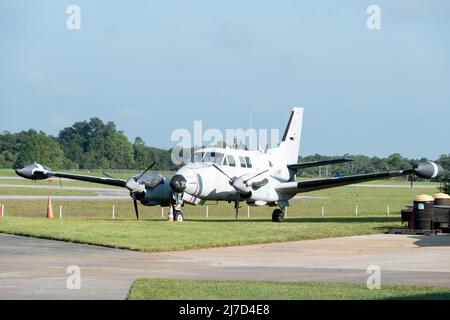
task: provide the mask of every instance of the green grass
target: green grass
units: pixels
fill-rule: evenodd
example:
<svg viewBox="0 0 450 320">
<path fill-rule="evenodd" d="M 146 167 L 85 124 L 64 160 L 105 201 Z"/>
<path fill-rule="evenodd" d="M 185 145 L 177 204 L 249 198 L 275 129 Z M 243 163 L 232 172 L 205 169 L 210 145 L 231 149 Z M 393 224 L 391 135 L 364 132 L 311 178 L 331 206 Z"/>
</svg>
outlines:
<svg viewBox="0 0 450 320">
<path fill-rule="evenodd" d="M 153 279 L 139 279 L 134 282 L 128 299 L 135 300 L 201 300 L 205 299 L 216 300 L 230 300 L 234 299 L 245 300 L 270 300 L 274 299 L 287 300 L 331 300 L 396 299 L 450 299 L 450 288 L 425 287 L 401 285 L 382 285 L 380 289 L 370 290 L 365 285 L 337 283 L 278 282 L 264 281 L 221 281 L 199 280 Z"/>
<path fill-rule="evenodd" d="M 242 220 L 237 222 L 228 220 L 209 220 L 186 221 L 182 223 L 171 223 L 161 220 L 143 220 L 121 219 L 117 220 L 103 219 L 70 218 L 49 220 L 45 218 L 11 217 L 6 216 L 0 220 L 0 232 L 85 243 L 150 252 L 203 248 L 287 241 L 368 234 L 381 233 L 392 227 L 400 227 L 399 217 L 359 217 L 291 218 L 284 223 L 273 223 L 268 219 L 262 219 Z M 42 216 L 46 213 L 42 209 Z"/>
<path fill-rule="evenodd" d="M 174 250 L 275 242 L 380 233 L 384 233 L 387 229 L 400 227 L 400 209 L 412 203 L 412 199 L 419 193 L 432 194 L 437 191 L 432 189 L 366 188 L 343 187 L 309 193 L 304 195 L 326 197 L 322 199 L 291 201 L 286 222 L 278 224 L 271 222 L 272 207 L 250 207 L 250 218 L 247 217 L 247 206 L 243 204 L 238 222 L 234 222 L 234 213 L 233 204 L 223 203 L 209 203 L 209 218 L 205 217 L 205 207 L 184 206 L 183 210 L 186 221 L 182 223 L 169 223 L 165 220 L 167 213 L 167 207 L 162 220 L 160 207 L 140 207 L 142 220 L 136 222 L 133 208 L 132 201 L 53 201 L 55 211 L 62 205 L 63 211 L 63 219 L 48 220 L 44 218 L 46 214 L 47 201 L 2 201 L 5 205 L 6 217 L 0 220 L 0 232 L 10 233 L 93 244 L 151 252 L 155 251 Z M 112 205 L 115 205 L 116 220 L 111 220 Z M 321 206 L 325 207 L 325 216 L 321 217 Z M 390 204 L 390 217 L 386 213 L 386 207 Z M 355 205 L 358 205 L 358 216 L 355 216 Z"/>
<path fill-rule="evenodd" d="M 75 190 L 54 189 L 43 189 L 25 188 L 17 187 L 19 188 L 9 187 L 0 187 L 0 195 L 16 195 L 39 196 L 96 196 L 96 193 L 92 192 Z"/>
</svg>

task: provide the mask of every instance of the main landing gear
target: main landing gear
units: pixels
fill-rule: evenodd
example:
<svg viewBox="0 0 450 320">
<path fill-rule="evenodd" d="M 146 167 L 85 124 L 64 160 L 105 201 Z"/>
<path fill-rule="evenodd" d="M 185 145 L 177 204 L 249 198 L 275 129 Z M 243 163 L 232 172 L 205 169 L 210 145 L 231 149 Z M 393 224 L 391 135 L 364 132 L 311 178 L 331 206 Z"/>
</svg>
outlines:
<svg viewBox="0 0 450 320">
<path fill-rule="evenodd" d="M 276 209 L 273 211 L 272 218 L 272 222 L 283 222 L 284 220 L 284 210 L 280 209 Z"/>
</svg>

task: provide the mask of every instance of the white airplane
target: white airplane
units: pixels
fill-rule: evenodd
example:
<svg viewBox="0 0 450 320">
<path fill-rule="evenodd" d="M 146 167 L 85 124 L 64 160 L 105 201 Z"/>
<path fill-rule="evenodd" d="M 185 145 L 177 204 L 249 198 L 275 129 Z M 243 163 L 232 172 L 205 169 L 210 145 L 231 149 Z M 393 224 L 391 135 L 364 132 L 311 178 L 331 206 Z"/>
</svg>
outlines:
<svg viewBox="0 0 450 320">
<path fill-rule="evenodd" d="M 210 200 L 234 202 L 237 218 L 241 200 L 249 205 L 278 207 L 272 212 L 272 221 L 281 223 L 284 219 L 284 211 L 289 205 L 289 201 L 299 193 L 403 175 L 415 175 L 427 179 L 435 178 L 443 174 L 443 168 L 433 162 L 420 163 L 410 169 L 304 181 L 297 181 L 296 174 L 298 169 L 353 161 L 346 158 L 304 163 L 297 163 L 299 151 L 303 116 L 303 108 L 293 108 L 281 142 L 276 148 L 259 151 L 212 147 L 198 150 L 193 155 L 191 163 L 184 165 L 170 180 L 159 174 L 149 172 L 154 163 L 141 174 L 125 180 L 112 177 L 94 177 L 53 171 L 49 168 L 36 163 L 15 171 L 18 175 L 25 178 L 35 180 L 58 177 L 128 188 L 133 200 L 137 219 L 139 215 L 137 201 L 146 206 L 171 206 L 176 221 L 184 221 L 181 208 L 184 203 L 196 205 L 200 205 Z"/>
</svg>

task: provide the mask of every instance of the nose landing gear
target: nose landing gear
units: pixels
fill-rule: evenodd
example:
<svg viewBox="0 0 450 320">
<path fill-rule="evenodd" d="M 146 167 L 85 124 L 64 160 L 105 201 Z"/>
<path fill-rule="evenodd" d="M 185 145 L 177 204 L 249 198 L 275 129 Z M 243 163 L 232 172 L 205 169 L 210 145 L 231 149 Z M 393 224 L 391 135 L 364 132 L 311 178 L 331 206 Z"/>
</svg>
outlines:
<svg viewBox="0 0 450 320">
<path fill-rule="evenodd" d="M 184 221 L 184 217 L 182 211 L 178 210 L 174 210 L 174 221 L 179 222 L 180 222 Z"/>
<path fill-rule="evenodd" d="M 184 221 L 184 217 L 182 212 L 181 209 L 182 205 L 181 204 L 181 200 L 180 202 L 172 204 L 171 207 L 171 212 L 173 215 L 173 221 L 180 222 Z"/>
</svg>

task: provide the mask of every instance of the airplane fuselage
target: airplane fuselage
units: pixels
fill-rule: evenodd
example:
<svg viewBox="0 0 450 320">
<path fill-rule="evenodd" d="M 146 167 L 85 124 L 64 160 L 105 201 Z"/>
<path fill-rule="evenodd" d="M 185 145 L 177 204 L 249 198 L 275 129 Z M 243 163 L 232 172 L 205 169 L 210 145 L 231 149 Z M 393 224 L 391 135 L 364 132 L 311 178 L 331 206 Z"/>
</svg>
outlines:
<svg viewBox="0 0 450 320">
<path fill-rule="evenodd" d="M 191 163 L 185 165 L 176 173 L 186 177 L 186 189 L 182 200 L 195 205 L 199 200 L 212 200 L 235 201 L 237 191 L 230 183 L 230 179 L 214 167 L 214 164 L 230 177 L 239 178 L 246 182 L 243 187 L 244 191 L 249 191 L 241 193 L 242 199 L 251 204 L 261 205 L 278 202 L 281 198 L 274 186 L 282 182 L 294 181 L 296 176 L 288 171 L 287 164 L 273 154 L 270 149 L 265 152 L 259 151 L 252 151 L 228 148 L 205 148 L 195 152 Z"/>
</svg>

